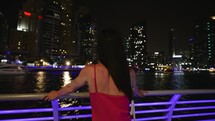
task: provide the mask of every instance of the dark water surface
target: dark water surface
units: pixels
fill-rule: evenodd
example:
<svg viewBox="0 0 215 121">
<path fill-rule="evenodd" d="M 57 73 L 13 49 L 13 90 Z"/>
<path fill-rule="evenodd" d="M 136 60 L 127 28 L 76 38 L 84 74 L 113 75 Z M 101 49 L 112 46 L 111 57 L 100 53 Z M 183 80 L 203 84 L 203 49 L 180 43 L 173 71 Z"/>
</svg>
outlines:
<svg viewBox="0 0 215 121">
<path fill-rule="evenodd" d="M 59 89 L 71 81 L 78 75 L 79 71 L 34 71 L 29 74 L 25 75 L 0 75 L 0 94 L 26 93 L 41 93 L 48 92 L 54 89 Z M 187 89 L 215 89 L 215 75 L 214 73 L 204 72 L 191 72 L 187 73 L 179 72 L 176 72 L 172 73 L 145 73 L 137 74 L 138 86 L 142 88 L 142 89 L 151 90 L 166 90 Z M 84 90 L 84 87 L 81 89 Z"/>
</svg>

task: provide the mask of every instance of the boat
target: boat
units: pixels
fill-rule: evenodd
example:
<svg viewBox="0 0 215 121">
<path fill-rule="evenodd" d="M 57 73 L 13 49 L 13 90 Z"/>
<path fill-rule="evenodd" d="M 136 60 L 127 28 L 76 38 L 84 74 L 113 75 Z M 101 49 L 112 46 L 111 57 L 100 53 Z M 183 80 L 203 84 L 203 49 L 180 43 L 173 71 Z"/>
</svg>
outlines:
<svg viewBox="0 0 215 121">
<path fill-rule="evenodd" d="M 0 64 L 0 75 L 20 75 L 27 74 L 27 70 L 26 70 L 22 67 L 25 67 L 23 65 L 13 64 Z"/>
</svg>

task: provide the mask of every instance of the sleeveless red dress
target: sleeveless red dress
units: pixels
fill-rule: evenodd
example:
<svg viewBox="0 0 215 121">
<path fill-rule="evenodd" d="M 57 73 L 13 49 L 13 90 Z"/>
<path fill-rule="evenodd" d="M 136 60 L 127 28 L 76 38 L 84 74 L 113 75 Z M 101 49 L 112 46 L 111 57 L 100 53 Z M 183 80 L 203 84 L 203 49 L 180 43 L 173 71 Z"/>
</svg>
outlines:
<svg viewBox="0 0 215 121">
<path fill-rule="evenodd" d="M 92 109 L 92 121 L 131 121 L 130 112 L 129 114 L 130 108 L 130 103 L 129 99 L 125 96 L 110 95 L 102 93 L 100 93 L 97 91 L 96 78 L 96 74 L 94 70 L 94 78 L 95 88 L 96 92 L 92 93 L 90 91 L 90 98 Z M 94 69 L 95 71 L 95 67 L 94 65 Z"/>
</svg>

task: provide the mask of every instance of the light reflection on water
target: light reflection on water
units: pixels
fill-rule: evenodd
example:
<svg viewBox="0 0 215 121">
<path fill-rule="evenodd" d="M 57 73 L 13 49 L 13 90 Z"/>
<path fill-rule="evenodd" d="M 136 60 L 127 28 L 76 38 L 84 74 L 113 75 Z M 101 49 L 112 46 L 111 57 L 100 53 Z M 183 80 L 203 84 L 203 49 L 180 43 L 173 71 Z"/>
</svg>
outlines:
<svg viewBox="0 0 215 121">
<path fill-rule="evenodd" d="M 55 72 L 51 72 L 40 71 L 33 73 L 33 74 L 36 80 L 35 88 L 35 92 L 48 92 L 52 90 L 56 90 L 61 88 L 72 81 L 72 75 L 69 71 Z"/>
<path fill-rule="evenodd" d="M 63 82 L 64 82 L 63 86 L 64 86 L 71 82 L 72 77 L 71 76 L 69 72 L 70 71 L 66 71 L 64 72 L 63 73 Z"/>
<path fill-rule="evenodd" d="M 44 91 L 44 87 L 45 85 L 44 81 L 46 78 L 45 72 L 41 71 L 40 70 L 37 74 L 36 72 L 36 77 L 35 75 L 37 82 L 36 81 L 36 86 L 37 88 L 35 90 L 36 93 L 43 92 Z"/>
<path fill-rule="evenodd" d="M 78 74 L 80 72 L 74 71 L 51 71 L 47 72 L 43 71 L 37 71 L 35 72 L 31 72 L 33 73 L 27 75 L 13 76 L 8 76 L 0 75 L 0 81 L 1 83 L 0 88 L 0 92 L 1 94 L 8 93 L 44 93 L 48 92 L 52 90 L 57 90 L 61 88 L 72 81 Z M 214 90 L 215 80 L 215 74 L 207 73 L 188 73 L 179 72 L 175 73 L 143 73 L 137 74 L 137 83 L 139 87 L 147 90 L 174 89 L 194 89 L 213 88 Z M 86 92 L 86 87 L 85 87 L 80 90 L 85 90 Z"/>
<path fill-rule="evenodd" d="M 78 100 L 74 99 L 67 99 L 60 102 L 60 104 L 61 107 L 67 107 L 75 105 L 78 103 Z M 65 71 L 64 73 L 63 71 L 62 79 L 63 83 L 62 87 L 66 85 L 72 81 L 72 77 L 69 72 L 70 71 Z"/>
</svg>

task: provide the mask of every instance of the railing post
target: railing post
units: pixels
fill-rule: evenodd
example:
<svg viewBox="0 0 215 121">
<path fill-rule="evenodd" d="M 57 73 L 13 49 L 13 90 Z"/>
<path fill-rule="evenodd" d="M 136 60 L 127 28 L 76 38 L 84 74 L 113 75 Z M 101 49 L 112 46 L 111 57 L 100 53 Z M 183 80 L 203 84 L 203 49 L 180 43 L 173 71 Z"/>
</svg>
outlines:
<svg viewBox="0 0 215 121">
<path fill-rule="evenodd" d="M 170 101 L 171 102 L 171 106 L 167 109 L 169 110 L 167 114 L 166 113 L 167 119 L 166 121 L 171 121 L 172 119 L 172 117 L 173 111 L 177 102 L 180 98 L 182 95 L 180 94 L 177 94 L 173 95 L 173 96 Z"/>
<path fill-rule="evenodd" d="M 52 100 L 51 103 L 52 101 L 53 114 L 54 121 L 59 121 L 59 110 L 58 112 L 59 106 L 57 98 L 56 100 Z"/>
</svg>

